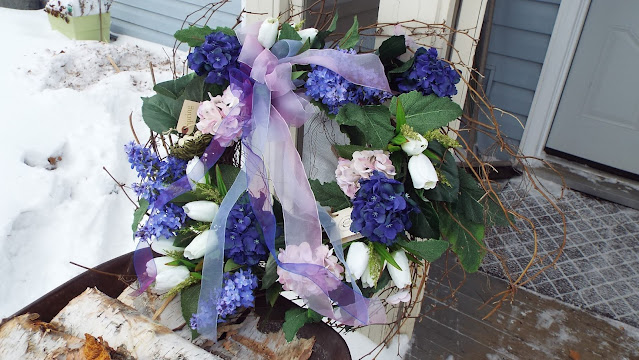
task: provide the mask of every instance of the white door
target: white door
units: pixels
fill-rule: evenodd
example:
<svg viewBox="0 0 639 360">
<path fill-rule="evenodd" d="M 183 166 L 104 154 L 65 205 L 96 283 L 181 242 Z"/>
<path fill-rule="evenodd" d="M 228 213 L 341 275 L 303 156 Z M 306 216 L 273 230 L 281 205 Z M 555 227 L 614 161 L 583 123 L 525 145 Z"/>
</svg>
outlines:
<svg viewBox="0 0 639 360">
<path fill-rule="evenodd" d="M 639 174 L 639 158 L 636 153 L 639 148 L 639 93 L 637 89 L 639 82 L 639 22 L 636 18 L 639 14 L 639 1 L 593 0 L 591 4 L 546 146 L 552 149 L 598 163 L 635 174 Z"/>
</svg>

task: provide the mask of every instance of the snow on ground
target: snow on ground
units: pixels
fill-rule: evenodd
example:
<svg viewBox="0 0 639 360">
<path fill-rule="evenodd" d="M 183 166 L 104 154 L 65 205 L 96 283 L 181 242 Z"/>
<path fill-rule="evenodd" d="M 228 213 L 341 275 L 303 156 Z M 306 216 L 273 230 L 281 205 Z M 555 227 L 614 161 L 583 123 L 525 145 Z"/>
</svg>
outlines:
<svg viewBox="0 0 639 360">
<path fill-rule="evenodd" d="M 70 40 L 50 28 L 44 11 L 25 11 L 0 8 L 0 45 L 4 50 L 0 60 L 0 122 L 5 135 L 0 143 L 0 162 L 3 176 L 0 180 L 0 288 L 0 318 L 8 316 L 84 270 L 68 263 L 72 261 L 87 266 L 93 266 L 135 249 L 131 228 L 133 206 L 105 171 L 104 166 L 119 181 L 129 184 L 136 179 L 128 164 L 123 149 L 124 144 L 134 139 L 127 119 L 132 112 L 134 127 L 141 140 L 147 138 L 148 131 L 141 118 L 141 97 L 153 95 L 149 63 L 153 61 L 157 82 L 171 79 L 167 54 L 171 51 L 155 44 L 124 36 L 110 44 Z M 376 346 L 360 333 L 348 333 L 345 337 L 354 359 L 359 359 Z M 379 355 L 376 359 L 395 359 L 406 352 L 409 339 L 402 336 L 399 348 L 396 341 Z M 122 72 L 117 73 L 107 58 L 112 58 Z"/>
</svg>

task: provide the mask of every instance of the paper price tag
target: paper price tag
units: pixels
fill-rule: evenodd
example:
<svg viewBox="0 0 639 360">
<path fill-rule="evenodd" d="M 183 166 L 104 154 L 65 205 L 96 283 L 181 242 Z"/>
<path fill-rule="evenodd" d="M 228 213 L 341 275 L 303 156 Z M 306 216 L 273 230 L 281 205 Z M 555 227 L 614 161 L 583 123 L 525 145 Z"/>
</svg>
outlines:
<svg viewBox="0 0 639 360">
<path fill-rule="evenodd" d="M 346 243 L 364 237 L 359 233 L 354 233 L 350 231 L 350 226 L 352 222 L 351 217 L 352 208 L 347 208 L 331 214 L 335 223 L 336 223 L 342 239 L 342 243 Z"/>
<path fill-rule="evenodd" d="M 178 132 L 179 132 L 185 135 L 193 132 L 196 122 L 197 115 L 197 111 L 200 103 L 188 100 L 184 100 L 176 128 Z"/>
</svg>

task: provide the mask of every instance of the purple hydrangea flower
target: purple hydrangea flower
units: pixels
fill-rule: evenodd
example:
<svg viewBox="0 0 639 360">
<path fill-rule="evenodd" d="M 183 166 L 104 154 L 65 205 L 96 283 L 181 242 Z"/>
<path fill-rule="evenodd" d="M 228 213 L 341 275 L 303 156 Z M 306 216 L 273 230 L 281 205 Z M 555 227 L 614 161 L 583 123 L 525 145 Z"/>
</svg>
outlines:
<svg viewBox="0 0 639 360">
<path fill-rule="evenodd" d="M 248 200 L 248 195 L 245 194 L 230 212 L 227 221 L 225 235 L 225 254 L 227 258 L 231 258 L 236 264 L 252 266 L 262 260 L 266 260 L 268 253 L 264 241 L 257 230 L 258 223 Z"/>
<path fill-rule="evenodd" d="M 409 218 L 410 213 L 418 210 L 414 202 L 407 197 L 402 182 L 389 178 L 383 173 L 375 170 L 369 179 L 360 179 L 360 188 L 355 195 L 353 202 L 353 210 L 351 214 L 352 223 L 350 229 L 354 232 L 359 232 L 370 240 L 390 246 L 397 240 L 397 235 L 409 229 L 412 225 Z"/>
<path fill-rule="evenodd" d="M 219 32 L 213 32 L 205 37 L 205 41 L 201 46 L 195 47 L 187 57 L 190 68 L 195 71 L 197 75 L 206 77 L 205 82 L 214 84 L 223 85 L 227 83 L 229 79 L 229 70 L 239 68 L 239 64 L 237 60 L 241 49 L 241 46 L 236 36 L 232 36 Z"/>
<path fill-rule="evenodd" d="M 217 294 L 212 293 L 205 302 L 204 306 L 200 307 L 201 312 L 194 313 L 190 321 L 190 325 L 192 329 L 196 330 L 200 327 L 211 327 L 216 319 L 218 323 L 224 322 L 226 317 L 235 314 L 238 309 L 253 307 L 255 298 L 253 291 L 257 286 L 258 282 L 257 276 L 253 275 L 250 269 L 245 271 L 241 269 L 237 272 L 233 273 L 225 273 L 221 288 Z"/>
<path fill-rule="evenodd" d="M 148 242 L 154 238 L 175 236 L 175 231 L 180 228 L 186 219 L 186 215 L 181 207 L 168 202 L 162 209 L 156 209 L 153 205 L 159 194 L 166 186 L 184 176 L 187 162 L 170 156 L 162 160 L 149 149 L 131 142 L 125 148 L 131 168 L 136 170 L 141 182 L 131 185 L 136 195 L 150 202 L 148 219 L 137 229 L 135 237 Z"/>
<path fill-rule="evenodd" d="M 460 75 L 446 62 L 438 58 L 438 51 L 434 48 L 426 49 L 421 47 L 415 53 L 413 66 L 394 80 L 399 91 L 404 92 L 409 92 L 415 90 L 419 90 L 423 95 L 435 94 L 440 97 L 450 97 L 458 93 L 455 86 L 460 80 Z"/>
<path fill-rule="evenodd" d="M 308 78 L 305 84 L 306 94 L 315 100 L 321 102 L 327 106 L 330 114 L 337 114 L 340 107 L 348 103 L 352 103 L 360 105 L 373 105 L 380 104 L 392 96 L 390 93 L 377 89 L 361 86 L 350 82 L 340 75 L 324 67 L 316 65 L 311 65 L 312 71 L 308 73 Z M 355 54 L 355 50 L 340 50 L 344 52 Z"/>
</svg>

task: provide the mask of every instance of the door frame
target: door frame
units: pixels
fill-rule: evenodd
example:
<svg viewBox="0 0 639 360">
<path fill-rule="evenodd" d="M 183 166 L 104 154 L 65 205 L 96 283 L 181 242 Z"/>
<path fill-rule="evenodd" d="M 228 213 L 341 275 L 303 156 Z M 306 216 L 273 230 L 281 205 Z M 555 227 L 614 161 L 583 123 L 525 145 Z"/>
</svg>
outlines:
<svg viewBox="0 0 639 360">
<path fill-rule="evenodd" d="M 519 148 L 521 154 L 527 157 L 526 162 L 529 166 L 535 167 L 535 173 L 543 178 L 562 183 L 575 190 L 591 194 L 639 210 L 639 182 L 548 154 L 544 151 L 579 41 L 592 0 L 573 0 L 561 2 L 529 114 Z M 552 169 L 542 164 L 552 165 Z"/>
</svg>

